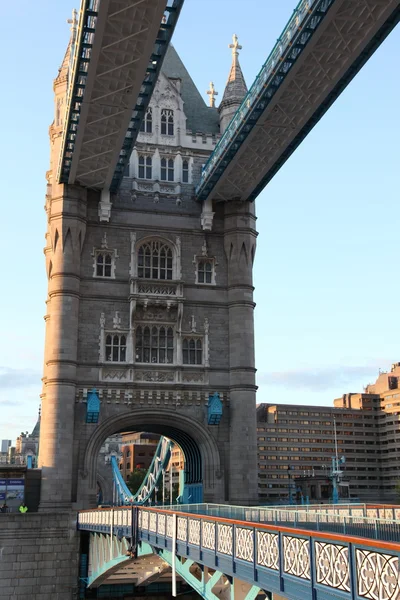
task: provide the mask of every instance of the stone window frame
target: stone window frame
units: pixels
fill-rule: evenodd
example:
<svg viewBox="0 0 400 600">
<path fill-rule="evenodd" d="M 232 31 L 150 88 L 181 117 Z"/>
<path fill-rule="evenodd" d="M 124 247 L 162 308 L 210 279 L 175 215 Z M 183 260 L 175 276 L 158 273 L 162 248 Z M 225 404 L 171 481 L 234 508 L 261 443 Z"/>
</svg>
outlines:
<svg viewBox="0 0 400 600">
<path fill-rule="evenodd" d="M 142 280 L 165 281 L 174 281 L 174 250 L 171 244 L 163 240 L 154 238 L 141 242 L 137 248 L 137 277 Z M 149 248 L 150 254 L 146 253 L 144 249 L 143 260 L 143 264 L 141 264 L 141 250 L 145 247 Z M 150 264 L 146 265 L 146 258 L 150 257 Z M 157 243 L 158 247 L 158 251 L 155 251 L 154 247 Z M 146 271 L 150 271 L 150 277 L 146 276 Z M 159 276 L 154 277 L 155 270 Z M 163 256 L 163 251 L 167 250 L 165 256 Z M 164 272 L 165 277 L 161 277 L 162 272 Z M 163 266 L 163 260 L 165 260 L 165 266 Z"/>
<path fill-rule="evenodd" d="M 134 362 L 138 365 L 177 366 L 177 354 L 178 338 L 176 328 L 172 323 L 152 323 L 139 321 L 139 322 L 135 323 L 134 332 L 134 338 L 133 342 L 134 346 Z M 149 352 L 149 361 L 139 360 L 138 347 L 138 329 L 143 330 L 142 334 L 143 345 L 141 346 L 142 358 L 144 358 L 146 348 Z M 160 346 L 160 332 L 163 328 L 165 331 L 165 346 Z M 144 329 L 149 328 L 149 345 L 145 346 L 145 334 Z M 168 333 L 170 329 L 172 333 L 172 348 L 168 346 Z M 157 329 L 157 343 L 153 347 L 154 337 L 153 329 Z M 165 351 L 165 361 L 159 361 L 161 351 Z M 168 350 L 172 350 L 172 360 L 168 361 Z M 153 355 L 153 351 L 155 352 L 155 356 Z"/>
<path fill-rule="evenodd" d="M 116 269 L 116 260 L 118 257 L 118 253 L 116 249 L 100 248 L 93 248 L 92 254 L 93 258 L 93 277 L 97 279 L 103 279 L 107 280 L 111 279 L 115 279 L 116 275 L 115 273 Z M 109 255 L 111 259 L 111 269 L 110 275 L 98 274 L 97 270 L 98 264 L 98 257 L 102 255 L 105 257 Z"/>
<path fill-rule="evenodd" d="M 152 134 L 153 132 L 153 111 L 151 106 L 149 106 L 146 111 L 145 115 L 142 121 L 139 132 L 142 133 Z"/>
<path fill-rule="evenodd" d="M 140 153 L 138 154 L 137 169 L 137 178 L 143 180 L 153 180 L 153 154 Z M 140 175 L 142 171 L 143 176 Z"/>
<path fill-rule="evenodd" d="M 188 158 L 183 158 L 182 161 L 182 168 L 181 179 L 182 183 L 190 183 L 190 159 Z M 185 162 L 187 166 L 187 168 L 185 168 Z"/>
<path fill-rule="evenodd" d="M 161 119 L 161 126 L 160 130 L 162 135 L 169 136 L 174 136 L 174 111 L 169 108 L 163 108 L 160 113 Z"/>
<path fill-rule="evenodd" d="M 193 261 L 195 265 L 195 281 L 196 285 L 215 286 L 216 284 L 216 267 L 217 263 L 215 257 L 201 256 L 195 256 Z M 211 281 L 200 281 L 199 277 L 200 267 L 201 263 L 205 263 L 211 265 Z M 204 274 L 206 273 L 204 270 Z"/>
<path fill-rule="evenodd" d="M 129 337 L 127 332 L 119 330 L 109 330 L 104 332 L 104 359 L 105 363 L 110 364 L 125 364 L 129 361 L 127 359 L 128 351 Z M 117 349 L 118 359 L 114 361 L 114 349 Z M 112 358 L 108 358 L 107 353 L 107 348 L 111 348 L 112 355 L 108 355 Z M 122 349 L 123 351 L 123 359 L 120 358 Z M 115 338 L 119 339 L 116 345 L 115 343 Z M 124 339 L 124 344 L 121 344 L 123 337 Z M 112 343 L 108 344 L 109 337 L 111 342 Z"/>
<path fill-rule="evenodd" d="M 162 156 L 160 159 L 160 181 L 167 182 L 175 182 L 175 162 L 174 158 L 166 156 Z"/>
<path fill-rule="evenodd" d="M 182 334 L 182 365 L 186 367 L 197 366 L 204 366 L 205 361 L 204 359 L 205 353 L 205 349 L 204 336 L 191 333 L 189 334 Z M 190 362 L 190 354 L 191 350 L 194 354 L 195 362 Z M 201 354 L 201 361 L 199 362 L 197 361 L 198 357 L 198 352 L 202 353 Z M 190 343 L 194 341 L 195 348 L 190 349 Z M 189 353 L 188 354 L 188 362 L 185 362 L 185 352 Z M 185 342 L 188 342 L 188 347 L 189 348 L 185 349 Z M 199 341 L 201 347 L 199 350 L 198 346 Z"/>
</svg>

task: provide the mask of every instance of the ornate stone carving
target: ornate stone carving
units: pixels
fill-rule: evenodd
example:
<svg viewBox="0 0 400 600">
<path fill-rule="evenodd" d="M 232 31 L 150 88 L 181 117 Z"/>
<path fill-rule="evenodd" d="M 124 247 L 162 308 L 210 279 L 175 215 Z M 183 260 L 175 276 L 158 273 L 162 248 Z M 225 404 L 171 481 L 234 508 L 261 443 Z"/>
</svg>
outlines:
<svg viewBox="0 0 400 600">
<path fill-rule="evenodd" d="M 181 378 L 183 383 L 205 383 L 205 377 L 204 373 L 200 372 L 189 372 L 183 371 L 182 376 Z"/>
<path fill-rule="evenodd" d="M 113 328 L 116 329 L 120 329 L 121 327 L 121 319 L 119 315 L 119 311 L 117 311 L 116 310 L 115 315 L 113 318 Z"/>
<path fill-rule="evenodd" d="M 166 383 L 170 383 L 175 381 L 175 371 L 170 371 L 141 370 L 139 371 L 135 371 L 134 377 L 135 381 L 151 382 Z"/>
<path fill-rule="evenodd" d="M 129 382 L 133 380 L 132 373 L 132 368 L 104 367 L 100 371 L 100 380 L 105 381 L 125 382 Z"/>
</svg>

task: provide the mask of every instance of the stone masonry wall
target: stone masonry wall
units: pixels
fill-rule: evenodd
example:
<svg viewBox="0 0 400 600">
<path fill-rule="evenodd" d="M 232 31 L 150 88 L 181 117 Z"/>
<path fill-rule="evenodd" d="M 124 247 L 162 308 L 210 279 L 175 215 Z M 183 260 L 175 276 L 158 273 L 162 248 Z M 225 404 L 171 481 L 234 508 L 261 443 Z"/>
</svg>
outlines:
<svg viewBox="0 0 400 600">
<path fill-rule="evenodd" d="M 79 537 L 76 528 L 76 513 L 32 513 L 22 514 L 0 514 L 0 599 L 5 600 L 62 600 L 75 600 L 78 596 L 78 563 Z"/>
</svg>

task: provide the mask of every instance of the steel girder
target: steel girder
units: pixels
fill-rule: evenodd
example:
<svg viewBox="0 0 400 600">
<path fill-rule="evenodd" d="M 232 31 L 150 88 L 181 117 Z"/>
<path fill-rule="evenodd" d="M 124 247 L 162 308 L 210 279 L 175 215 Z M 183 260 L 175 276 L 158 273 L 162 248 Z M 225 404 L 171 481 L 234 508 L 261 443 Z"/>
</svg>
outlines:
<svg viewBox="0 0 400 600">
<path fill-rule="evenodd" d="M 58 172 L 58 180 L 63 183 L 77 183 L 85 187 L 115 191 L 119 184 L 135 140 L 181 8 L 184 0 L 82 0 L 77 38 L 73 53 L 68 92 L 66 119 Z"/>
<path fill-rule="evenodd" d="M 206 164 L 197 192 L 198 199 L 203 201 L 209 198 L 222 201 L 237 200 L 254 200 L 357 73 L 398 22 L 400 18 L 400 0 L 302 0 L 248 93 Z"/>
</svg>

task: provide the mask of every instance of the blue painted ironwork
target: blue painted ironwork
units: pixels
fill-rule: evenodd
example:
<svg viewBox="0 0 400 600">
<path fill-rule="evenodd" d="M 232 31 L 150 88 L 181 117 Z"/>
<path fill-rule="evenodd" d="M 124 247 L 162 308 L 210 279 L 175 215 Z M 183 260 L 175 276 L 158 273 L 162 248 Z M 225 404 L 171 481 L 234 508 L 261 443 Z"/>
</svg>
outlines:
<svg viewBox="0 0 400 600">
<path fill-rule="evenodd" d="M 292 15 L 240 106 L 231 120 L 208 160 L 203 170 L 201 180 L 196 190 L 197 198 L 201 200 L 205 200 L 218 180 L 253 128 L 294 64 L 305 48 L 335 0 L 300 0 Z"/>
<path fill-rule="evenodd" d="M 222 402 L 221 402 L 219 393 L 215 392 L 214 394 L 210 394 L 207 406 L 207 410 L 208 422 L 209 425 L 219 425 L 221 420 L 223 410 L 222 406 Z"/>
<path fill-rule="evenodd" d="M 338 535 L 308 530 L 308 524 L 303 524 L 300 528 L 214 517 L 209 514 L 192 514 L 174 510 L 164 510 L 140 507 L 138 511 L 138 538 L 153 547 L 157 553 L 174 552 L 177 556 L 221 573 L 226 577 L 236 578 L 247 583 L 294 600 L 300 597 L 306 600 L 318 597 L 338 600 L 366 598 L 370 600 L 385 598 L 393 600 L 400 597 L 400 543 L 388 543 L 342 533 Z M 78 528 L 111 537 L 117 529 L 120 536 L 129 536 L 131 511 L 123 507 L 118 509 L 83 511 L 78 514 Z M 176 520 L 176 545 L 173 549 L 174 520 Z M 183 569 L 179 574 L 185 576 Z"/>
<path fill-rule="evenodd" d="M 28 455 L 27 458 L 27 467 L 28 469 L 32 469 L 33 467 L 33 459 L 32 455 Z"/>
<path fill-rule="evenodd" d="M 281 85 L 315 33 L 335 0 L 300 0 L 300 1 L 250 89 L 209 158 L 203 170 L 200 182 L 196 189 L 197 199 L 203 201 L 207 198 L 240 148 L 243 144 Z M 400 20 L 400 6 L 398 6 L 351 65 L 311 117 L 256 186 L 247 199 L 253 201 L 333 103 L 369 58 Z"/>
<path fill-rule="evenodd" d="M 133 504 L 142 505 L 149 501 L 152 495 L 159 485 L 162 474 L 166 471 L 170 460 L 172 444 L 170 440 L 164 437 L 161 437 L 157 446 L 152 462 L 138 491 L 134 495 L 128 488 L 119 470 L 116 458 L 113 456 L 111 460 L 113 475 L 113 479 L 119 503 L 123 505 L 129 505 Z"/>
<path fill-rule="evenodd" d="M 87 399 L 86 416 L 86 423 L 98 423 L 99 414 L 100 410 L 100 400 L 95 388 L 88 393 Z"/>
<path fill-rule="evenodd" d="M 143 119 L 153 91 L 169 44 L 177 22 L 184 0 L 168 0 L 165 11 L 164 20 L 161 24 L 150 60 L 146 75 L 141 87 L 136 105 L 133 110 L 131 119 L 119 156 L 110 187 L 110 192 L 116 192 L 118 189 L 138 135 L 141 123 Z"/>
</svg>

